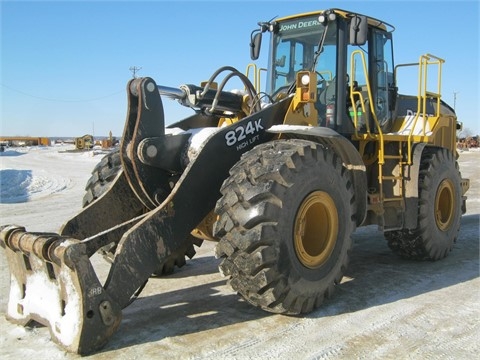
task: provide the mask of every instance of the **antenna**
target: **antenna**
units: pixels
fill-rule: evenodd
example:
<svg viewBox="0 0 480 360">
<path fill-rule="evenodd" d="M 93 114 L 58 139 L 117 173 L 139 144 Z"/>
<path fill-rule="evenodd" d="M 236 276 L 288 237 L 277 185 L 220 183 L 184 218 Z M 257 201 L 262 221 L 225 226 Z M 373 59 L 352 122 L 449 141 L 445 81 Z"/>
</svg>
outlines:
<svg viewBox="0 0 480 360">
<path fill-rule="evenodd" d="M 132 66 L 128 69 L 132 72 L 133 79 L 134 78 L 136 78 L 136 74 L 140 69 L 141 71 L 142 67 Z"/>
</svg>

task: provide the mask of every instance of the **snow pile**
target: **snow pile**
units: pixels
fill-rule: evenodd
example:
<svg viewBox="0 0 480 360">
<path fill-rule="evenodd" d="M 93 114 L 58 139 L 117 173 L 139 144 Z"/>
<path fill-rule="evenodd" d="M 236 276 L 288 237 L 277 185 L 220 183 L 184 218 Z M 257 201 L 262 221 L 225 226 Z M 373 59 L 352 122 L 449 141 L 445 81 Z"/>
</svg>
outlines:
<svg viewBox="0 0 480 360">
<path fill-rule="evenodd" d="M 92 152 L 73 153 L 65 152 L 71 149 L 71 146 L 66 146 L 60 147 L 56 146 L 54 147 L 36 147 L 18 148 L 14 150 L 10 149 L 4 152 L 0 153 L 0 204 L 8 204 L 21 203 L 42 198 L 50 195 L 59 193 L 72 187 L 74 178 L 79 169 L 83 167 L 81 163 L 86 162 L 93 165 L 100 161 L 101 156 L 103 156 L 104 152 Z M 71 160 L 68 166 L 59 167 L 57 164 L 59 159 Z"/>
<path fill-rule="evenodd" d="M 45 171 L 34 175 L 32 170 L 1 169 L 0 172 L 0 203 L 17 203 L 27 201 L 33 197 L 45 196 L 59 192 L 68 188 L 70 181 L 68 178 L 57 176 L 51 176 Z"/>
</svg>

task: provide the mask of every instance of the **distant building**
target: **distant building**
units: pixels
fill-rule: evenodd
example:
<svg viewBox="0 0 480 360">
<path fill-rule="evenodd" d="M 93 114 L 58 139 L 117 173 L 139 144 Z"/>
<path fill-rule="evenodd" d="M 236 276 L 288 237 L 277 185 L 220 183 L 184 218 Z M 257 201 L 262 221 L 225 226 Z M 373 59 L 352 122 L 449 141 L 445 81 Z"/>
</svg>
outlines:
<svg viewBox="0 0 480 360">
<path fill-rule="evenodd" d="M 49 138 L 45 137 L 0 137 L 0 143 L 5 144 L 9 146 L 39 146 L 37 145 L 49 146 L 50 142 Z"/>
</svg>

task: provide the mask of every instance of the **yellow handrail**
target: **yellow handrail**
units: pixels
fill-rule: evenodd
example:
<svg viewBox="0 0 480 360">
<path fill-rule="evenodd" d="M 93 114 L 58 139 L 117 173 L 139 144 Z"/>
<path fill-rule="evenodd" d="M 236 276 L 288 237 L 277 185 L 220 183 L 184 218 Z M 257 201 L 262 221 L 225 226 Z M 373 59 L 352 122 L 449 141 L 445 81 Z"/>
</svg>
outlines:
<svg viewBox="0 0 480 360">
<path fill-rule="evenodd" d="M 261 74 L 262 72 L 266 72 L 269 70 L 265 68 L 259 68 L 257 72 L 257 83 L 255 88 L 256 88 L 257 93 L 260 93 L 261 91 Z"/>
<path fill-rule="evenodd" d="M 362 111 L 365 115 L 365 109 L 363 96 L 360 91 L 355 91 L 353 87 L 354 86 L 356 70 L 355 56 L 360 54 L 360 59 L 362 63 L 363 67 L 363 72 L 365 77 L 368 97 L 371 115 L 374 120 L 375 126 L 378 132 L 379 140 L 379 156 L 378 160 L 380 165 L 384 165 L 384 139 L 382 130 L 377 118 L 376 112 L 375 111 L 374 102 L 369 81 L 369 77 L 366 60 L 363 51 L 359 50 L 356 50 L 351 53 L 350 65 L 351 69 L 350 73 L 352 78 L 350 82 L 350 96 L 353 106 L 355 106 L 354 95 L 359 95 L 361 103 Z M 358 132 L 357 127 L 358 117 L 356 111 L 354 111 L 354 126 L 355 136 L 358 137 Z M 366 122 L 367 132 L 368 136 L 372 136 L 370 129 L 369 122 L 367 118 Z"/>
<path fill-rule="evenodd" d="M 416 113 L 407 140 L 407 163 L 411 165 L 411 151 L 414 133 L 418 120 L 421 114 L 423 121 L 422 132 L 421 136 L 426 136 L 426 126 L 428 119 L 426 109 L 427 101 L 427 97 L 435 98 L 436 100 L 435 112 L 434 116 L 437 117 L 440 115 L 441 93 L 441 78 L 442 64 L 446 61 L 438 57 L 430 54 L 420 55 L 419 63 L 400 64 L 395 67 L 395 78 L 397 78 L 397 69 L 400 67 L 415 66 L 419 66 L 418 77 L 417 111 Z M 437 82 L 437 90 L 433 92 L 427 90 L 428 80 L 428 67 L 431 65 L 438 65 Z"/>
<path fill-rule="evenodd" d="M 256 91 L 260 90 L 259 89 L 259 84 L 256 83 L 258 82 L 257 75 L 257 65 L 253 63 L 249 63 L 247 66 L 246 71 L 246 77 L 249 78 L 250 74 L 250 69 L 253 69 L 253 80 L 252 82 L 254 86 Z"/>
<path fill-rule="evenodd" d="M 261 92 L 260 86 L 261 88 L 261 71 L 265 72 L 268 70 L 264 68 L 257 68 L 257 64 L 251 63 L 247 65 L 245 75 L 246 73 L 246 77 L 250 79 L 250 69 L 253 69 L 253 80 L 252 82 L 257 93 Z"/>
</svg>

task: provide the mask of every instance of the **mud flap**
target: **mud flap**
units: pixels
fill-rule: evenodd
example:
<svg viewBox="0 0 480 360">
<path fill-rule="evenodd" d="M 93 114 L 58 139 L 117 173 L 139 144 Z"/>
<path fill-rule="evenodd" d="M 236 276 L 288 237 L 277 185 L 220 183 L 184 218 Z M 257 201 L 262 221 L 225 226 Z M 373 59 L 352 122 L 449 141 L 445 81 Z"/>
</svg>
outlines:
<svg viewBox="0 0 480 360">
<path fill-rule="evenodd" d="M 102 347 L 119 326 L 121 321 L 121 310 L 102 287 L 91 264 L 84 244 L 77 240 L 52 234 L 44 234 L 26 233 L 24 227 L 8 226 L 0 231 L 0 242 L 5 251 L 11 274 L 11 284 L 7 312 L 7 320 L 25 326 L 34 321 L 48 326 L 53 340 L 69 351 L 85 355 Z"/>
</svg>

